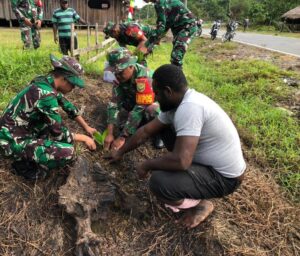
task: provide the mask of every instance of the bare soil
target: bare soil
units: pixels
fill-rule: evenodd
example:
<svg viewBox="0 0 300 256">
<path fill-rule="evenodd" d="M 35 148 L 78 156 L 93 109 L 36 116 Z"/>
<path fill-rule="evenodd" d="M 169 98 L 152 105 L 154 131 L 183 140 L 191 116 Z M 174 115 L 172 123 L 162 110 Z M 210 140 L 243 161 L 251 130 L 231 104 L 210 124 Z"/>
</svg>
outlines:
<svg viewBox="0 0 300 256">
<path fill-rule="evenodd" d="M 103 150 L 99 147 L 96 152 L 91 153 L 82 145 L 77 145 L 77 153 L 86 157 L 92 162 L 99 162 L 116 180 L 123 190 L 138 197 L 139 203 L 131 206 L 130 212 L 117 205 L 112 206 L 106 217 L 92 225 L 94 231 L 101 237 L 100 250 L 102 255 L 213 255 L 299 255 L 300 240 L 299 206 L 288 202 L 284 193 L 277 185 L 267 169 L 257 166 L 254 160 L 248 159 L 248 168 L 245 179 L 240 188 L 233 194 L 224 198 L 213 200 L 215 207 L 215 211 L 203 224 L 192 230 L 188 230 L 173 223 L 181 214 L 175 214 L 164 208 L 150 193 L 146 181 L 139 181 L 134 170 L 134 163 L 163 154 L 165 150 L 154 150 L 150 142 L 135 151 L 128 153 L 120 163 L 111 165 L 103 157 Z M 72 255 L 76 238 L 75 222 L 58 203 L 58 190 L 65 182 L 69 172 L 72 168 L 76 168 L 76 162 L 69 168 L 54 171 L 46 181 L 29 182 L 11 174 L 10 169 L 11 160 L 1 159 L 0 169 L 0 255 L 28 255 L 32 256 L 47 255 Z M 111 85 L 87 76 L 86 80 L 88 85 L 85 90 L 75 90 L 67 97 L 74 103 L 81 108 L 85 119 L 93 126 L 100 130 L 105 129 L 106 111 L 106 105 L 110 99 Z M 241 53 L 236 56 L 246 58 L 252 54 L 260 59 L 260 53 L 274 61 L 273 53 L 262 53 L 260 49 L 250 49 L 241 45 Z M 73 132 L 84 132 L 73 122 L 68 119 L 67 124 Z M 298 60 L 289 62 L 288 67 L 298 65 Z M 244 151 L 246 158 L 248 149 L 244 146 Z M 233 57 L 225 54 L 224 58 Z"/>
</svg>

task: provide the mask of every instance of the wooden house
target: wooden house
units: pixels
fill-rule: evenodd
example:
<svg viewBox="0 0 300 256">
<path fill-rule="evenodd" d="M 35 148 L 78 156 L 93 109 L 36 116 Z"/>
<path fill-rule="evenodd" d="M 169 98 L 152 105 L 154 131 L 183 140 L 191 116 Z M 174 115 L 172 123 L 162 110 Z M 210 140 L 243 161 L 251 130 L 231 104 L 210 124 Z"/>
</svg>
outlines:
<svg viewBox="0 0 300 256">
<path fill-rule="evenodd" d="M 109 0 L 110 5 L 109 9 L 103 10 L 96 9 L 92 9 L 88 7 L 88 0 L 69 0 L 69 6 L 75 9 L 80 16 L 85 20 L 91 24 L 99 23 L 97 24 L 102 25 L 109 21 L 113 21 L 118 22 L 124 18 L 126 14 L 126 7 L 124 4 L 125 1 L 119 0 Z M 16 19 L 11 7 L 10 0 L 0 0 L 0 18 L 11 22 L 11 21 Z M 50 22 L 54 10 L 60 7 L 59 0 L 42 0 L 44 8 L 44 20 Z"/>
</svg>

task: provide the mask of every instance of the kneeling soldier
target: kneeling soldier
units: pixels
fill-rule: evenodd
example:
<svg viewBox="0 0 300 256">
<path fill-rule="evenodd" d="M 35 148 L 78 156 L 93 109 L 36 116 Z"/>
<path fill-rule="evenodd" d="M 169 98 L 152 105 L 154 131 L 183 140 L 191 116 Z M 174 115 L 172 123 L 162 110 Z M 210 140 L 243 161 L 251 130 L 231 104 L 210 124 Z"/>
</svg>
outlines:
<svg viewBox="0 0 300 256">
<path fill-rule="evenodd" d="M 110 66 L 109 67 L 115 75 L 118 81 L 113 87 L 111 101 L 108 105 L 107 111 L 108 113 L 108 134 L 105 140 L 105 149 L 109 149 L 118 150 L 125 142 L 126 138 L 134 134 L 138 127 L 141 125 L 142 121 L 149 121 L 158 115 L 160 112 L 159 104 L 154 101 L 154 94 L 152 88 L 152 72 L 147 68 L 137 63 L 137 57 L 131 55 L 129 51 L 125 48 L 121 47 L 110 52 L 107 57 Z M 114 128 L 117 124 L 119 111 L 124 108 L 128 113 L 128 117 L 124 127 L 117 139 L 114 138 Z M 164 147 L 162 141 L 157 137 L 154 145 L 158 148 Z"/>
<path fill-rule="evenodd" d="M 96 146 L 94 141 L 91 137 L 81 134 L 71 134 L 68 128 L 63 125 L 62 118 L 58 112 L 59 106 L 73 119 L 84 128 L 89 135 L 92 135 L 96 130 L 88 125 L 80 115 L 78 109 L 64 97 L 64 94 L 71 92 L 75 87 L 84 88 L 84 82 L 80 77 L 83 73 L 83 68 L 75 59 L 65 56 L 60 60 L 50 55 L 51 62 L 54 68 L 48 75 L 35 77 L 28 86 L 15 96 L 6 108 L 0 120 L 0 149 L 2 154 L 13 159 L 13 172 L 28 179 L 34 179 L 47 176 L 49 170 L 64 166 L 72 160 L 74 156 L 74 141 L 84 142 L 90 150 L 95 150 Z"/>
</svg>

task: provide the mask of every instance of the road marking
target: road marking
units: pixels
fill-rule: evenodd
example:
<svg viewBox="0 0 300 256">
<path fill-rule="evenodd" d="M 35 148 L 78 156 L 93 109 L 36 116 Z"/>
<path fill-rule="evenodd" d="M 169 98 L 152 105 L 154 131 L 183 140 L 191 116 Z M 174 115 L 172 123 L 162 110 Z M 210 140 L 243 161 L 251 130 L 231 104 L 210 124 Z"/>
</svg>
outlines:
<svg viewBox="0 0 300 256">
<path fill-rule="evenodd" d="M 268 50 L 279 53 L 284 54 L 290 55 L 295 57 L 300 58 L 300 55 L 298 55 L 291 53 L 286 52 L 274 49 L 262 46 L 253 44 L 251 43 L 244 42 L 239 40 L 234 39 L 233 41 L 236 42 L 243 44 L 250 45 L 248 46 L 253 46 L 259 48 Z"/>
<path fill-rule="evenodd" d="M 239 40 L 233 39 L 232 41 L 243 44 L 259 48 L 268 50 L 279 53 L 293 56 L 299 58 L 300 58 L 300 55 L 298 55 L 291 53 L 286 52 L 274 49 L 262 46 L 253 44 L 251 43 L 244 42 Z M 219 35 L 216 37 L 221 39 L 222 37 L 223 36 Z M 209 34 L 204 33 L 202 34 L 209 37 Z"/>
</svg>

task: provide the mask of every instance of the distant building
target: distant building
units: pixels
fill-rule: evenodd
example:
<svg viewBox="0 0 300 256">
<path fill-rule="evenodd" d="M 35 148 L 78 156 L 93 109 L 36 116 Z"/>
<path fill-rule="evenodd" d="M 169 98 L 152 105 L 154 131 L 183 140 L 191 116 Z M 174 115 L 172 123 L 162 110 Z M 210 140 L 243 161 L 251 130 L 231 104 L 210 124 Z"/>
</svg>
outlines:
<svg viewBox="0 0 300 256">
<path fill-rule="evenodd" d="M 281 16 L 281 20 L 286 24 L 291 31 L 299 31 L 300 29 L 300 6 L 299 6 L 295 8 L 290 10 Z"/>
</svg>

